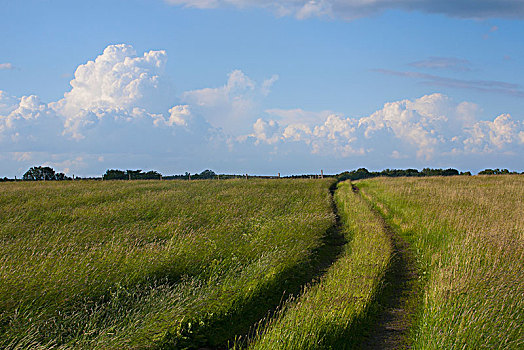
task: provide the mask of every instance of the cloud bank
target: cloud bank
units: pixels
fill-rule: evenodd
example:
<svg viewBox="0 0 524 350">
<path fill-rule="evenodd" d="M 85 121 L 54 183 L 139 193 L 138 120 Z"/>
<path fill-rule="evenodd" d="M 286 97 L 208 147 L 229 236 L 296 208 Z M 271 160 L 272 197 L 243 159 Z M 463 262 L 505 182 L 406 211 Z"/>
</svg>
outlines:
<svg viewBox="0 0 524 350">
<path fill-rule="evenodd" d="M 280 123 L 272 119 L 259 119 L 253 126 L 253 133 L 242 139 L 244 141 L 251 139 L 257 144 L 262 143 L 285 146 L 290 143 L 303 143 L 315 154 L 331 154 L 341 157 L 364 156 L 418 159 L 422 163 L 426 161 L 437 161 L 451 155 L 461 155 L 465 157 L 474 154 L 518 154 L 524 150 L 524 123 L 513 119 L 509 114 L 503 114 L 490 121 L 477 120 L 479 106 L 468 102 L 456 103 L 445 95 L 436 93 L 413 100 L 405 100 L 388 103 L 381 109 L 368 116 L 357 118 L 352 118 L 334 114 L 324 117 L 318 116 L 322 123 L 300 122 Z M 294 111 L 300 115 L 303 111 Z"/>
<path fill-rule="evenodd" d="M 489 120 L 480 120 L 480 107 L 470 102 L 456 102 L 444 95 L 436 93 L 411 100 L 392 101 L 368 116 L 353 117 L 331 111 L 308 111 L 301 109 L 262 108 L 264 100 L 278 79 L 276 74 L 258 83 L 240 70 L 231 71 L 223 86 L 203 88 L 182 93 L 177 97 L 170 90 L 163 71 L 167 58 L 166 51 L 151 51 L 138 55 L 130 45 L 110 45 L 93 60 L 79 66 L 69 89 L 61 100 L 45 103 L 35 95 L 17 97 L 0 90 L 0 167 L 10 171 L 0 175 L 19 176 L 30 166 L 44 164 L 69 174 L 99 175 L 109 168 L 131 168 L 154 169 L 167 173 L 213 168 L 219 171 L 254 172 L 307 172 L 309 168 L 328 165 L 338 169 L 368 164 L 375 167 L 427 166 L 462 166 L 472 159 L 470 166 L 484 166 L 486 160 L 515 159 L 524 152 L 524 123 L 508 114 L 502 114 Z"/>
<path fill-rule="evenodd" d="M 453 17 L 481 19 L 492 18 L 524 18 L 524 3 L 519 0 L 400 0 L 396 1 L 386 0 L 287 0 L 280 1 L 268 0 L 165 0 L 166 3 L 201 9 L 210 9 L 222 7 L 230 7 L 241 8 L 256 7 L 269 9 L 280 16 L 293 16 L 299 19 L 306 19 L 312 17 L 338 18 L 348 20 L 375 15 L 387 10 L 400 10 L 442 14 Z"/>
</svg>

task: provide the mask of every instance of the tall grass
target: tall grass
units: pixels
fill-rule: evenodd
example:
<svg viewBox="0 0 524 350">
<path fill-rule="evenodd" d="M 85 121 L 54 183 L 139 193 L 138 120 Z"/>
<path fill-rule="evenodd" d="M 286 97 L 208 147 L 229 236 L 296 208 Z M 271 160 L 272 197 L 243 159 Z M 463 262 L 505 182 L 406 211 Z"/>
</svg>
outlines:
<svg viewBox="0 0 524 350">
<path fill-rule="evenodd" d="M 330 181 L 297 181 L 229 180 L 223 181 L 173 182 L 164 181 L 37 183 L 3 183 L 0 189 L 0 348 L 55 347 L 114 348 L 175 347 L 196 348 L 205 344 L 218 345 L 242 332 L 280 296 L 270 292 L 281 293 L 290 274 L 299 274 L 300 267 L 322 243 L 322 238 L 334 223 L 329 192 Z"/>
<path fill-rule="evenodd" d="M 381 209 L 388 219 L 411 244 L 417 256 L 425 287 L 421 310 L 412 335 L 415 349 L 476 349 L 489 348 L 524 349 L 524 231 L 524 176 L 511 176 L 432 178 L 419 179 L 411 178 L 385 178 L 361 181 L 358 185 Z"/>
<path fill-rule="evenodd" d="M 345 247 L 344 253 L 327 271 L 318 284 L 305 289 L 300 297 L 290 300 L 276 316 L 258 329 L 258 333 L 249 349 L 349 349 L 357 347 L 365 335 L 367 313 L 379 290 L 392 253 L 392 244 L 382 224 L 360 197 L 352 192 L 350 182 L 340 183 L 335 196 L 342 225 L 341 230 L 349 242 Z"/>
</svg>

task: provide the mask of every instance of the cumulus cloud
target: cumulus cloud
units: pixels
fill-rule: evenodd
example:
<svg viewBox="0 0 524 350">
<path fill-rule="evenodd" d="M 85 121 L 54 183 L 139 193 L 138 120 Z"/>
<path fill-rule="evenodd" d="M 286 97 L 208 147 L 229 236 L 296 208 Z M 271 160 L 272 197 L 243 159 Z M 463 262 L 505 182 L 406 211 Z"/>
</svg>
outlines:
<svg viewBox="0 0 524 350">
<path fill-rule="evenodd" d="M 280 130 L 279 124 L 275 121 L 271 120 L 265 121 L 259 118 L 253 126 L 254 133 L 252 136 L 256 138 L 257 142 L 264 142 L 269 144 L 273 144 L 277 142 L 281 139 Z"/>
<path fill-rule="evenodd" d="M 169 112 L 169 118 L 166 122 L 167 125 L 171 126 L 175 125 L 182 126 L 188 126 L 188 123 L 191 118 L 191 113 L 188 105 L 179 105 L 181 106 L 176 106 L 170 109 Z"/>
<path fill-rule="evenodd" d="M 524 142 L 523 122 L 503 114 L 491 120 L 480 120 L 480 107 L 468 101 L 457 103 L 443 94 L 431 94 L 415 99 L 390 102 L 369 116 L 353 117 L 327 110 L 317 112 L 300 109 L 262 108 L 264 99 L 279 76 L 257 82 L 238 69 L 230 73 L 224 85 L 185 92 L 179 98 L 163 95 L 163 70 L 167 57 L 165 51 L 149 51 L 139 56 L 129 45 L 110 45 L 95 59 L 79 66 L 71 83 L 71 89 L 58 102 L 44 103 L 36 95 L 16 97 L 0 90 L 0 167 L 16 169 L 18 176 L 34 164 L 48 164 L 62 172 L 90 175 L 102 174 L 108 167 L 188 170 L 197 167 L 227 166 L 231 169 L 260 166 L 274 162 L 285 168 L 289 164 L 295 164 L 297 169 L 305 164 L 320 164 L 327 158 L 338 164 L 340 159 L 376 160 L 379 167 L 389 161 L 409 161 L 425 164 L 454 156 L 487 155 L 498 158 L 502 155 L 522 154 Z"/>
<path fill-rule="evenodd" d="M 181 98 L 183 102 L 192 106 L 196 113 L 201 115 L 215 127 L 229 130 L 234 133 L 247 131 L 246 126 L 252 124 L 257 118 L 257 116 L 260 112 L 260 101 L 269 94 L 271 86 L 279 77 L 275 75 L 259 84 L 250 78 L 240 70 L 235 70 L 229 74 L 227 82 L 224 86 L 213 88 L 207 88 L 184 92 Z"/>
<path fill-rule="evenodd" d="M 55 143 L 57 135 L 59 135 L 61 130 L 61 121 L 48 107 L 45 103 L 42 103 L 38 97 L 34 95 L 17 98 L 10 96 L 3 91 L 0 91 L 0 139 L 6 143 L 2 148 L 4 151 L 15 150 L 22 146 L 32 148 L 37 144 L 46 141 L 51 144 Z"/>
<path fill-rule="evenodd" d="M 364 154 L 364 148 L 354 149 L 352 144 L 357 138 L 355 133 L 358 122 L 356 119 L 346 118 L 329 111 L 313 112 L 297 109 L 286 110 L 282 109 L 269 109 L 265 111 L 269 119 L 267 120 L 260 118 L 253 124 L 253 133 L 238 139 L 244 141 L 250 137 L 256 140 L 255 144 L 267 143 L 268 144 L 278 144 L 282 145 L 288 143 L 293 142 L 304 143 L 312 154 L 334 154 L 344 157 L 357 154 Z"/>
<path fill-rule="evenodd" d="M 17 154 L 31 154 L 31 160 L 54 159 L 54 164 L 68 170 L 80 167 L 99 159 L 115 159 L 104 155 L 119 154 L 128 159 L 131 155 L 155 153 L 161 155 L 177 153 L 182 146 L 192 147 L 196 150 L 208 140 L 218 141 L 217 133 L 204 119 L 194 116 L 189 105 L 174 105 L 175 96 L 170 94 L 169 83 L 164 81 L 163 70 L 167 57 L 165 51 L 149 51 L 139 57 L 130 45 L 110 45 L 95 59 L 79 66 L 71 83 L 71 90 L 65 93 L 61 100 L 45 104 L 36 96 L 13 97 L 0 90 L 0 144 L 3 151 L 14 156 L 4 158 L 24 163 L 30 160 L 29 156 L 21 157 Z M 83 154 L 84 163 L 78 161 L 78 153 Z M 68 157 L 62 155 L 69 151 Z"/>
<path fill-rule="evenodd" d="M 166 94 L 169 90 L 166 83 L 162 82 L 161 75 L 167 60 L 166 51 L 149 51 L 139 57 L 130 45 L 109 45 L 95 60 L 79 66 L 76 70 L 74 79 L 70 82 L 72 89 L 64 94 L 64 98 L 57 102 L 50 105 L 56 112 L 66 118 L 64 133 L 76 139 L 81 139 L 85 128 L 93 127 L 101 118 L 123 118 L 132 119 L 141 114 L 137 110 L 146 110 L 153 113 L 167 107 L 169 98 Z"/>
<path fill-rule="evenodd" d="M 385 0 L 289 0 L 278 1 L 272 0 L 164 0 L 170 4 L 202 9 L 209 9 L 221 7 L 234 7 L 239 8 L 256 7 L 270 9 L 278 15 L 292 15 L 299 19 L 304 19 L 312 17 L 340 18 L 345 20 L 349 20 L 377 14 L 387 10 L 401 10 L 443 14 L 453 17 L 482 19 L 489 18 L 524 18 L 524 3 L 519 0 L 401 0 L 397 1 Z"/>
<path fill-rule="evenodd" d="M 514 121 L 509 114 L 501 114 L 492 121 L 479 121 L 466 131 L 470 136 L 463 141 L 466 150 L 475 153 L 491 153 L 502 150 L 511 150 L 512 148 L 507 146 L 524 144 L 524 134 L 522 122 Z"/>
<path fill-rule="evenodd" d="M 357 140 L 356 133 L 355 135 L 357 125 L 356 120 L 335 115 L 330 115 L 323 124 L 317 126 L 313 129 L 311 142 L 312 148 L 312 153 L 321 154 L 330 150 L 345 157 L 355 154 L 361 155 L 365 153 L 363 148 L 356 149 L 351 145 Z"/>
<path fill-rule="evenodd" d="M 299 110 L 270 110 L 268 117 L 285 116 L 280 121 L 259 119 L 253 126 L 254 132 L 242 140 L 256 139 L 255 144 L 267 143 L 285 149 L 289 143 L 303 143 L 312 154 L 346 157 L 366 155 L 384 158 L 403 159 L 419 159 L 419 161 L 430 161 L 448 154 L 460 154 L 465 155 L 483 152 L 502 153 L 513 151 L 524 143 L 523 123 L 512 120 L 509 115 L 502 115 L 491 121 L 481 121 L 477 119 L 480 110 L 478 106 L 470 102 L 455 103 L 452 99 L 442 94 L 431 94 L 412 100 L 404 100 L 386 103 L 383 108 L 367 116 L 356 118 L 345 117 L 335 114 L 330 114 L 323 118 L 319 113 L 316 122 L 301 122 L 300 116 L 312 116 L 316 113 Z"/>
</svg>

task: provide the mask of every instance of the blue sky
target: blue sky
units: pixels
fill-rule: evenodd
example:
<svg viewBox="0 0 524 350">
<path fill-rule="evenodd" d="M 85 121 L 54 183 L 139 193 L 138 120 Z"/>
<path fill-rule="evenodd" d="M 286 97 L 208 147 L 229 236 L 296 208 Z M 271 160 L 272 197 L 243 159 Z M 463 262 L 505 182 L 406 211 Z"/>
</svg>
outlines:
<svg viewBox="0 0 524 350">
<path fill-rule="evenodd" d="M 321 1 L 181 0 L 69 1 L 0 1 L 0 176 L 21 176 L 30 166 L 45 164 L 72 175 L 100 175 L 108 168 L 158 170 L 165 174 L 202 171 L 208 167 L 216 171 L 260 174 L 334 172 L 357 168 L 451 167 L 476 171 L 490 167 L 524 170 L 524 2 L 515 0 L 449 1 L 416 0 L 389 1 L 325 0 Z"/>
</svg>

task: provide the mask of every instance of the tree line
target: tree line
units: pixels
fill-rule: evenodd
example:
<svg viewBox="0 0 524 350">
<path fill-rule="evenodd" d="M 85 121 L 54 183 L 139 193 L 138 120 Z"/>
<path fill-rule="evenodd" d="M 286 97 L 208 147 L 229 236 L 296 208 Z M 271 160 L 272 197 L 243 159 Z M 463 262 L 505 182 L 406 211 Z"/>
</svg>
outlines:
<svg viewBox="0 0 524 350">
<path fill-rule="evenodd" d="M 103 180 L 180 180 L 221 179 L 244 178 L 247 174 L 218 174 L 211 170 L 207 169 L 199 173 L 191 174 L 187 172 L 185 174 L 164 176 L 160 172 L 152 170 L 145 172 L 141 170 L 130 170 L 108 169 L 102 177 Z M 420 171 L 416 169 L 387 169 L 380 171 L 370 171 L 365 168 L 359 168 L 358 170 L 346 171 L 336 175 L 323 175 L 326 177 L 336 177 L 339 181 L 350 180 L 356 180 L 377 177 L 415 177 L 438 176 L 455 176 L 459 175 L 468 176 L 472 175 L 470 171 L 462 172 L 452 168 L 444 169 L 439 169 L 425 168 Z M 22 180 L 29 181 L 53 181 L 74 180 L 59 171 L 57 174 L 53 168 L 46 166 L 33 166 L 22 176 Z M 496 169 L 486 169 L 477 173 L 480 175 L 499 175 L 520 174 L 517 172 L 498 168 Z M 287 176 L 287 178 L 309 178 L 319 176 L 317 175 L 295 175 Z M 258 178 L 274 178 L 277 176 L 250 176 Z M 5 177 L 0 181 L 12 181 L 17 179 L 9 179 Z M 90 179 L 101 179 L 99 177 Z"/>
<path fill-rule="evenodd" d="M 162 175 L 156 171 L 152 171 L 144 172 L 141 170 L 126 170 L 126 171 L 115 169 L 108 169 L 103 176 L 103 180 L 139 180 L 162 179 Z"/>
<path fill-rule="evenodd" d="M 479 175 L 500 175 L 515 174 L 519 174 L 519 173 L 514 171 L 510 171 L 507 169 L 486 169 L 480 172 L 479 171 Z M 523 175 L 524 173 L 524 172 L 522 173 Z"/>
<path fill-rule="evenodd" d="M 351 171 L 347 171 L 340 174 L 336 177 L 341 181 L 346 180 L 356 180 L 377 177 L 416 177 L 439 176 L 458 176 L 456 175 L 472 176 L 471 172 L 459 172 L 458 170 L 450 168 L 446 169 L 437 169 L 425 168 L 421 171 L 414 169 L 387 169 L 380 171 L 369 171 L 365 168 L 361 168 Z"/>
</svg>

